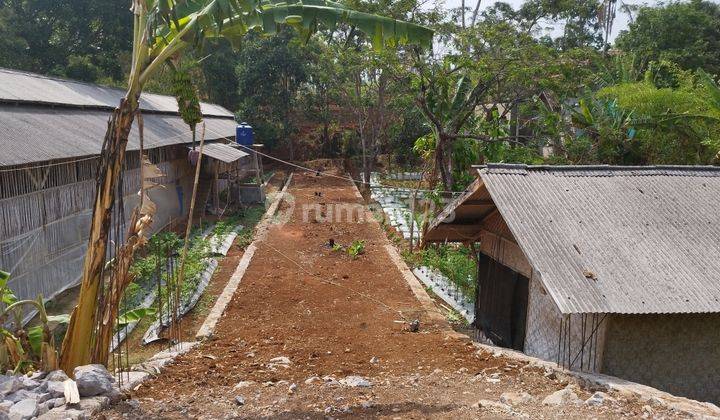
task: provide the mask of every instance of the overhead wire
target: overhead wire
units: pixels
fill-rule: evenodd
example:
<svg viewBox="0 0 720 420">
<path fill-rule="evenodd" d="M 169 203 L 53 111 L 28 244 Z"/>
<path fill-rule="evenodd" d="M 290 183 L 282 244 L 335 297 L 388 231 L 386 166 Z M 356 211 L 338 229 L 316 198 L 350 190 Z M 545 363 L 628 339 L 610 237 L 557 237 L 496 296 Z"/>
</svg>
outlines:
<svg viewBox="0 0 720 420">
<path fill-rule="evenodd" d="M 76 163 L 98 159 L 99 155 L 92 156 L 39 165 L 18 167 L 16 168 L 0 169 L 0 173 L 28 170 L 40 169 L 68 164 Z M 267 158 L 292 167 L 309 172 L 318 173 L 318 170 L 306 167 L 259 151 L 245 145 L 234 143 L 240 147 Z M 387 185 L 373 185 L 368 181 L 327 173 L 322 173 L 320 175 L 350 181 L 358 184 L 367 185 L 376 188 L 387 188 L 398 189 L 403 187 Z M 420 189 L 408 188 L 408 190 L 439 193 L 457 195 L 462 193 L 456 191 L 438 190 Z M 187 135 L 187 133 L 181 133 L 174 136 L 166 137 L 162 140 L 144 145 L 146 150 L 150 147 L 163 143 L 171 139 Z M 231 138 L 207 127 L 207 131 L 219 136 L 217 139 L 222 139 L 233 142 Z"/>
</svg>

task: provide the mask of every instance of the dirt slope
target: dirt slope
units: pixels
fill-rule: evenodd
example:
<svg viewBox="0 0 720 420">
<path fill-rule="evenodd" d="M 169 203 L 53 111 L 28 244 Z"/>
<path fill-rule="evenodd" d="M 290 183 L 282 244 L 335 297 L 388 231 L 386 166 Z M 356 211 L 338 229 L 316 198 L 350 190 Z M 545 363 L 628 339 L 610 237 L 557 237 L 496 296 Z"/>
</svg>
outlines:
<svg viewBox="0 0 720 420">
<path fill-rule="evenodd" d="M 340 221 L 324 222 L 304 221 L 304 205 L 318 204 L 327 216 L 337 209 L 334 203 L 360 203 L 348 181 L 328 177 L 296 174 L 289 191 L 294 198 L 280 208 L 290 216 L 287 223 L 272 226 L 266 241 L 260 245 L 239 288 L 211 339 L 181 357 L 156 380 L 143 384 L 133 395 L 134 400 L 102 414 L 109 418 L 322 418 L 327 417 L 460 418 L 528 416 L 535 418 L 614 418 L 652 414 L 665 416 L 669 413 L 612 394 L 601 406 L 566 404 L 547 406 L 540 403 L 548 395 L 569 385 L 567 381 L 516 361 L 477 350 L 470 342 L 448 337 L 445 323 L 435 325 L 430 321 L 383 247 L 388 243 L 377 222 L 357 222 L 358 211 L 349 222 L 345 211 Z M 330 238 L 345 247 L 355 240 L 365 240 L 365 253 L 356 259 L 326 246 Z M 532 396 L 511 406 L 498 403 L 503 392 L 526 392 Z M 371 381 L 372 387 L 352 387 L 336 383 L 349 375 L 359 375 Z M 420 332 L 408 332 L 406 321 L 420 319 Z M 580 398 L 587 399 L 591 393 L 575 389 Z M 478 400 L 494 401 L 478 407 Z M 238 404 L 235 397 L 241 397 L 245 404 Z M 245 386 L 233 389 L 242 380 Z"/>
</svg>

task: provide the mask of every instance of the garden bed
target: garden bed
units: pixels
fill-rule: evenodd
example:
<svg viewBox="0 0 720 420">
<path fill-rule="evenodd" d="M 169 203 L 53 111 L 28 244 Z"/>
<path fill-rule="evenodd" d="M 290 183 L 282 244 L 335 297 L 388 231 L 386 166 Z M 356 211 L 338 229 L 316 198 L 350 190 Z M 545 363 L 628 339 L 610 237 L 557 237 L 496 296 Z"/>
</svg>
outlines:
<svg viewBox="0 0 720 420">
<path fill-rule="evenodd" d="M 222 290 L 222 278 L 226 264 L 236 264 L 238 256 L 252 238 L 253 228 L 261 216 L 263 208 L 259 206 L 246 209 L 243 216 L 229 217 L 210 226 L 201 231 L 197 229 L 193 233 L 186 263 L 186 276 L 182 286 L 180 312 L 183 317 L 183 330 L 181 339 L 188 339 L 184 336 L 193 337 L 197 327 L 194 319 L 199 312 L 205 313 L 216 297 L 218 290 Z M 183 242 L 176 234 L 162 234 L 152 238 L 148 245 L 146 257 L 136 260 L 133 266 L 138 279 L 131 288 L 136 290 L 127 296 L 129 304 L 123 304 L 122 308 L 157 308 L 159 302 L 158 295 L 162 296 L 162 311 L 163 327 L 168 325 L 168 294 L 167 290 L 168 270 L 178 271 Z M 141 361 L 147 356 L 167 346 L 165 343 L 147 344 L 153 341 L 167 339 L 158 319 L 158 313 L 137 320 L 122 328 L 113 341 L 113 348 L 127 357 L 128 352 L 134 362 Z M 157 254 L 152 253 L 165 246 L 171 248 L 163 253 L 171 256 L 158 264 Z M 158 272 L 160 276 L 160 292 L 158 292 Z M 128 342 L 120 345 L 127 338 Z M 138 306 L 130 306 L 132 302 Z"/>
</svg>

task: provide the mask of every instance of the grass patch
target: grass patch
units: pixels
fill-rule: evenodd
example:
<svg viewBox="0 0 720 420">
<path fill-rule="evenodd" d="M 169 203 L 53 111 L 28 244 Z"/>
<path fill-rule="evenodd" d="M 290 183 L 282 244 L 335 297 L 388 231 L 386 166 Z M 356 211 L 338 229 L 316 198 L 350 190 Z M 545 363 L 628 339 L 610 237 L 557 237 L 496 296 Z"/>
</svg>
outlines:
<svg viewBox="0 0 720 420">
<path fill-rule="evenodd" d="M 444 245 L 433 245 L 421 250 L 412 253 L 406 250 L 402 250 L 402 255 L 408 264 L 415 267 L 422 266 L 426 266 L 437 269 L 461 290 L 464 296 L 472 300 L 475 298 L 475 291 L 477 279 L 477 264 L 472 255 L 472 251 L 463 245 L 446 244 Z"/>
</svg>

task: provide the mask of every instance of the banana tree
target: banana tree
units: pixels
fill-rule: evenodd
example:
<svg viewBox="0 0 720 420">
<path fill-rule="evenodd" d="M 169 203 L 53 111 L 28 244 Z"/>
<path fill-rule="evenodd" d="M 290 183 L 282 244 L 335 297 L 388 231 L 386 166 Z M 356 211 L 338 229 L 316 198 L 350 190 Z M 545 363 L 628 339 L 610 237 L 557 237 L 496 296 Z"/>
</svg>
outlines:
<svg viewBox="0 0 720 420">
<path fill-rule="evenodd" d="M 88 248 L 84 261 L 79 300 L 74 310 L 62 348 L 60 366 L 70 375 L 76 366 L 92 362 L 107 363 L 107 354 L 99 350 L 106 343 L 94 343 L 98 322 L 102 322 L 107 329 L 117 315 L 112 313 L 100 320 L 96 319 L 111 220 L 112 208 L 116 197 L 117 181 L 121 174 L 129 133 L 137 113 L 140 96 L 144 86 L 169 59 L 178 58 L 188 50 L 198 46 L 208 37 L 226 37 L 237 47 L 242 36 L 249 31 L 258 30 L 270 35 L 275 33 L 280 25 L 292 25 L 302 37 L 307 37 L 322 27 L 332 30 L 339 24 L 347 24 L 366 34 L 377 48 L 386 44 L 415 43 L 421 46 L 431 46 L 432 31 L 422 26 L 352 10 L 341 4 L 325 0 L 306 0 L 293 3 L 251 0 L 132 0 L 131 11 L 134 16 L 132 60 L 126 93 L 110 117 L 101 152 Z M 128 253 L 132 254 L 152 218 L 139 215 L 131 221 L 128 240 L 132 245 L 121 250 L 126 258 L 118 259 L 129 264 Z M 128 272 L 121 267 L 115 267 L 116 272 Z"/>
</svg>

